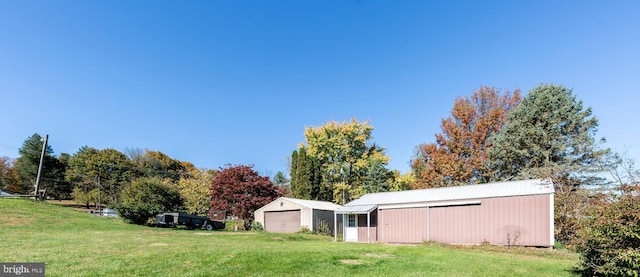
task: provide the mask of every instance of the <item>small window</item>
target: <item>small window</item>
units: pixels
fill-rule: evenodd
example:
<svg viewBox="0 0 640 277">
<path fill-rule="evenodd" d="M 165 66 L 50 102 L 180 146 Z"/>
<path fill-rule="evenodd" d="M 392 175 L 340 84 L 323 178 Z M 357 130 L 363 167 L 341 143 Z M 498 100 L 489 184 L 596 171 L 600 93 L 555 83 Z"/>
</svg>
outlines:
<svg viewBox="0 0 640 277">
<path fill-rule="evenodd" d="M 356 227 L 356 216 L 358 215 L 350 214 L 348 216 L 348 220 L 347 227 Z"/>
</svg>

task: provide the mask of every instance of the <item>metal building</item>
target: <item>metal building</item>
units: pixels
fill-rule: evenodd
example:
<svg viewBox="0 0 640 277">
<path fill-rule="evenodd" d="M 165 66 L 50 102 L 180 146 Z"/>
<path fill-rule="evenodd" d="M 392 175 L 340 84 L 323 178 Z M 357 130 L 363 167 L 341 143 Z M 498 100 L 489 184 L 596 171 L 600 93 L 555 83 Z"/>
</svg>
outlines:
<svg viewBox="0 0 640 277">
<path fill-rule="evenodd" d="M 419 243 L 430 241 L 453 244 L 476 244 L 485 243 L 502 245 L 553 246 L 554 242 L 554 187 L 552 183 L 541 180 L 525 180 L 453 187 L 367 194 L 336 210 L 334 220 L 345 220 L 342 232 L 344 241 L 404 243 Z"/>
<path fill-rule="evenodd" d="M 292 233 L 300 231 L 302 227 L 306 227 L 310 230 L 319 232 L 327 229 L 332 235 L 334 228 L 334 211 L 342 206 L 330 202 L 298 199 L 281 197 L 255 211 L 255 222 L 261 223 L 267 232 Z"/>
</svg>

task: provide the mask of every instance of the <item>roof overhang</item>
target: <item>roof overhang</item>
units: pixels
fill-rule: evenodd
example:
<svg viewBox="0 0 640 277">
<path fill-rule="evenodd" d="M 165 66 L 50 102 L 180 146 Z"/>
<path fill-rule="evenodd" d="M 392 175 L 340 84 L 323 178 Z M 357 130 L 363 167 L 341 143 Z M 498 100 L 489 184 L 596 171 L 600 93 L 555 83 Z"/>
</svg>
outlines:
<svg viewBox="0 0 640 277">
<path fill-rule="evenodd" d="M 334 212 L 337 214 L 366 214 L 370 213 L 375 210 L 378 206 L 379 205 L 355 205 L 351 206 L 344 206 L 339 208 Z"/>
</svg>

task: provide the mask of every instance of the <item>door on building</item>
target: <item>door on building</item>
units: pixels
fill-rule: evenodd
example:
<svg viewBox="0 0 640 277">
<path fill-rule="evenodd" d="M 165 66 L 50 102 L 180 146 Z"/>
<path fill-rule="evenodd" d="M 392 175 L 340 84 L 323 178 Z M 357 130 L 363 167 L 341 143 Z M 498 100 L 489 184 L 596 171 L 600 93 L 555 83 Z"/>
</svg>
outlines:
<svg viewBox="0 0 640 277">
<path fill-rule="evenodd" d="M 300 231 L 301 225 L 300 214 L 300 210 L 296 210 L 292 211 L 280 211 L 264 212 L 264 219 L 265 231 L 269 232 L 282 233 L 294 233 Z"/>
<path fill-rule="evenodd" d="M 358 215 L 356 214 L 347 214 L 346 216 L 345 225 L 344 240 L 347 241 L 358 241 L 358 230 L 357 219 Z"/>
</svg>

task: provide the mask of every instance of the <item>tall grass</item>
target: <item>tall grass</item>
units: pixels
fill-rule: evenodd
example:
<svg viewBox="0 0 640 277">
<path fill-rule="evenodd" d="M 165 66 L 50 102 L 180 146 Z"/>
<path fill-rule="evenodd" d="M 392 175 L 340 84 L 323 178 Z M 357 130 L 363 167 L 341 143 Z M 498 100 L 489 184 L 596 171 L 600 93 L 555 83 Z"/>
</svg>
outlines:
<svg viewBox="0 0 640 277">
<path fill-rule="evenodd" d="M 47 276 L 350 276 L 560 276 L 571 275 L 572 267 L 578 260 L 574 255 L 546 249 L 507 248 L 486 246 L 472 247 L 454 247 L 431 244 L 413 245 L 401 245 L 334 243 L 330 237 L 307 234 L 276 234 L 260 232 L 207 231 L 176 229 L 161 229 L 127 224 L 115 219 L 98 217 L 46 203 L 19 199 L 0 199 L 0 237 L 1 241 L 0 262 L 46 262 Z"/>
</svg>

